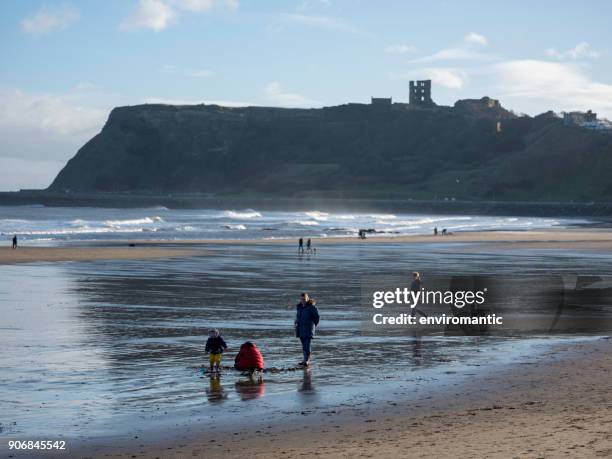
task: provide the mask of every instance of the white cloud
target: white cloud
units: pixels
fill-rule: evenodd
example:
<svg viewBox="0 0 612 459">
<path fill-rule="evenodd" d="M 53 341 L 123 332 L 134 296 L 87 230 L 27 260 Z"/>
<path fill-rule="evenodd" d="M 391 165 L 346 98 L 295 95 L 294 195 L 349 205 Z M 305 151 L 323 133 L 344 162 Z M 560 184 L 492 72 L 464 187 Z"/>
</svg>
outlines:
<svg viewBox="0 0 612 459">
<path fill-rule="evenodd" d="M 395 45 L 390 45 L 385 48 L 385 53 L 392 54 L 404 54 L 414 52 L 416 51 L 416 47 L 411 45 L 401 44 L 397 44 Z"/>
<path fill-rule="evenodd" d="M 408 80 L 431 79 L 435 86 L 440 86 L 451 89 L 462 89 L 465 83 L 468 73 L 461 69 L 453 68 L 431 68 L 421 68 L 415 69 L 403 74 L 391 74 L 389 78 L 399 80 Z"/>
<path fill-rule="evenodd" d="M 474 32 L 469 32 L 471 33 L 466 34 L 464 38 L 464 40 L 467 44 L 474 45 L 485 46 L 489 43 L 488 42 L 487 38 L 484 36 Z"/>
<path fill-rule="evenodd" d="M 193 70 L 187 70 L 185 73 L 186 76 L 198 78 L 204 78 L 212 76 L 214 74 L 211 70 L 207 69 L 197 69 Z"/>
<path fill-rule="evenodd" d="M 29 94 L 16 89 L 9 91 L 0 91 L 0 129 L 17 129 L 25 131 L 34 131 L 56 137 L 83 135 L 88 136 L 101 127 L 108 112 L 106 109 L 92 108 L 82 104 L 77 93 L 66 95 L 38 94 Z M 82 92 L 82 87 L 77 90 Z"/>
<path fill-rule="evenodd" d="M 79 14 L 77 10 L 67 5 L 62 5 L 53 8 L 49 7 L 42 7 L 34 14 L 23 19 L 21 23 L 21 28 L 24 33 L 35 35 L 43 35 L 51 32 L 55 30 L 60 30 L 65 28 L 72 23 L 79 19 Z"/>
<path fill-rule="evenodd" d="M 332 31 L 343 32 L 360 33 L 360 31 L 343 20 L 329 16 L 311 15 L 292 13 L 281 13 L 274 16 L 282 23 L 292 25 L 298 25 Z"/>
<path fill-rule="evenodd" d="M 559 51 L 554 48 L 550 48 L 546 50 L 546 54 L 551 57 L 559 59 L 578 59 L 589 58 L 594 59 L 600 57 L 601 53 L 593 49 L 589 43 L 585 42 L 580 42 L 574 47 L 565 51 Z"/>
<path fill-rule="evenodd" d="M 309 99 L 302 95 L 297 93 L 286 92 L 279 81 L 271 81 L 265 88 L 265 98 L 275 105 L 285 107 L 307 107 L 322 106 L 321 102 Z"/>
<path fill-rule="evenodd" d="M 53 161 L 4 157 L 0 156 L 0 191 L 17 191 L 20 189 L 36 189 L 47 188 L 66 163 L 63 161 Z"/>
<path fill-rule="evenodd" d="M 175 65 L 170 64 L 166 64 L 161 67 L 160 72 L 168 74 L 175 74 L 177 71 L 177 69 Z"/>
<path fill-rule="evenodd" d="M 231 11 L 236 11 L 239 7 L 239 0 L 225 0 L 224 3 L 226 8 Z"/>
<path fill-rule="evenodd" d="M 134 11 L 120 25 L 120 29 L 127 30 L 141 28 L 147 28 L 159 32 L 176 23 L 180 16 L 180 12 L 197 13 L 206 13 L 218 6 L 225 7 L 227 10 L 234 11 L 240 6 L 238 0 L 139 0 L 138 4 Z"/>
<path fill-rule="evenodd" d="M 556 111 L 579 110 L 593 109 L 608 117 L 612 115 L 612 85 L 594 81 L 584 72 L 584 68 L 575 64 L 533 60 L 513 60 L 496 64 L 491 67 L 494 86 L 499 96 L 515 106 L 518 110 L 533 114 L 541 112 L 545 109 L 552 109 Z"/>
<path fill-rule="evenodd" d="M 300 4 L 297 9 L 300 11 L 306 11 L 326 9 L 331 6 L 331 0 L 302 0 Z"/>
<path fill-rule="evenodd" d="M 430 55 L 415 59 L 410 62 L 415 63 L 423 63 L 430 62 L 466 60 L 485 60 L 491 58 L 491 56 L 468 49 L 464 48 L 446 48 Z"/>
<path fill-rule="evenodd" d="M 460 89 L 464 86 L 465 73 L 458 69 L 440 68 L 427 68 L 419 71 L 419 73 L 425 75 L 426 78 L 432 80 L 433 84 L 439 85 L 451 89 Z"/>
<path fill-rule="evenodd" d="M 178 8 L 183 9 L 188 11 L 199 12 L 204 12 L 208 11 L 212 8 L 214 4 L 213 0 L 171 0 L 170 3 Z"/>
<path fill-rule="evenodd" d="M 146 28 L 154 30 L 156 32 L 163 30 L 176 21 L 177 16 L 174 10 L 167 4 L 159 0 L 139 0 L 138 6 L 132 13 L 132 14 L 121 23 L 120 28 L 126 30 L 141 28 Z"/>
<path fill-rule="evenodd" d="M 15 89 L 0 89 L 0 189 L 11 189 L 47 186 L 67 159 L 73 156 L 79 148 L 101 130 L 111 108 L 124 102 L 121 98 L 113 94 L 104 93 L 89 83 L 81 83 L 73 90 L 62 94 L 30 93 Z"/>
</svg>

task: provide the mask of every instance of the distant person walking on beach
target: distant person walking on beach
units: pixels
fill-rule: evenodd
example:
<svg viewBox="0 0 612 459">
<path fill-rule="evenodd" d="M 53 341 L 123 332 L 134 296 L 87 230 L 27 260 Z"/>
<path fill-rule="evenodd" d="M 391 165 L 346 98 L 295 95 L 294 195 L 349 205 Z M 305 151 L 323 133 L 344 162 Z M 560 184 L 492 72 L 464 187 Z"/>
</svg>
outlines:
<svg viewBox="0 0 612 459">
<path fill-rule="evenodd" d="M 210 369 L 211 375 L 217 374 L 218 376 L 220 370 L 221 364 L 221 359 L 223 351 L 228 348 L 218 329 L 211 329 L 209 333 L 209 337 L 206 343 L 205 352 L 209 353 L 209 357 Z"/>
<path fill-rule="evenodd" d="M 311 349 L 311 341 L 315 333 L 315 329 L 319 322 L 319 314 L 315 304 L 317 302 L 306 293 L 302 293 L 300 300 L 296 307 L 296 318 L 294 323 L 296 335 L 301 341 L 303 353 L 303 361 L 298 365 L 308 367 L 310 363 Z"/>
<path fill-rule="evenodd" d="M 438 235 L 438 228 L 436 227 L 434 227 L 433 231 L 433 235 L 436 236 Z"/>
<path fill-rule="evenodd" d="M 423 284 L 421 278 L 420 273 L 416 271 L 412 273 L 412 280 L 410 288 L 411 292 L 419 292 L 423 288 Z M 415 317 L 417 312 L 426 318 L 428 316 L 414 305 L 411 311 L 411 316 Z"/>
<path fill-rule="evenodd" d="M 12 249 L 16 249 L 18 244 L 17 236 L 15 234 L 12 239 Z"/>
<path fill-rule="evenodd" d="M 298 245 L 298 253 L 303 253 L 304 251 L 303 242 L 303 238 L 299 238 Z"/>
<path fill-rule="evenodd" d="M 306 247 L 306 251 L 307 253 L 311 253 L 312 249 L 312 245 L 311 240 L 309 237 L 307 240 Z"/>
</svg>

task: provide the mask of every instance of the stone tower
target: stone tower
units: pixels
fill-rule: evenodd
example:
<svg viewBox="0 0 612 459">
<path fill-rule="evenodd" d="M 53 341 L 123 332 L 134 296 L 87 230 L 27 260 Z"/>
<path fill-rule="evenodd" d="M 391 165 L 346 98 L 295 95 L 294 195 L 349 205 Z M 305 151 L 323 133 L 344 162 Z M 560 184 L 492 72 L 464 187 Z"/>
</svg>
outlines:
<svg viewBox="0 0 612 459">
<path fill-rule="evenodd" d="M 420 106 L 425 107 L 433 106 L 434 104 L 431 97 L 431 80 L 418 80 L 416 81 L 410 81 L 410 88 L 409 101 L 410 105 Z"/>
</svg>

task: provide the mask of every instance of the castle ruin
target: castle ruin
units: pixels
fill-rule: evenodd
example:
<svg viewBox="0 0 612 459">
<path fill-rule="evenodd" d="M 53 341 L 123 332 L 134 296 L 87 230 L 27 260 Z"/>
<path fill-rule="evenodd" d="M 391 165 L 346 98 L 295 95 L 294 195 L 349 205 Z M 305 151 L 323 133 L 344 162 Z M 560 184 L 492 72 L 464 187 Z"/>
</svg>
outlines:
<svg viewBox="0 0 612 459">
<path fill-rule="evenodd" d="M 409 104 L 415 106 L 426 107 L 430 107 L 434 105 L 431 96 L 431 80 L 419 80 L 415 81 L 410 81 L 410 85 Z"/>
</svg>

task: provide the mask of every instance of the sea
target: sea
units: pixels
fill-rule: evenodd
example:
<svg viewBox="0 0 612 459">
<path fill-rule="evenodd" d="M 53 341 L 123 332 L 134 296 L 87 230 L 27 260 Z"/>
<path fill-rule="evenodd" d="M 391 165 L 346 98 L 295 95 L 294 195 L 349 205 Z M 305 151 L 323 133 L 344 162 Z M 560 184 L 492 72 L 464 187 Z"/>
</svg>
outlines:
<svg viewBox="0 0 612 459">
<path fill-rule="evenodd" d="M 10 206 L 0 206 L 0 235 L 9 238 L 16 234 L 20 239 L 33 243 L 47 244 L 75 241 L 103 241 L 127 239 L 185 240 L 210 239 L 273 239 L 277 238 L 357 236 L 360 229 L 365 229 L 378 236 L 387 236 L 431 234 L 434 227 L 448 232 L 489 230 L 518 230 L 543 229 L 589 223 L 583 219 L 463 215 L 449 215 L 386 213 L 326 212 L 314 209 L 307 211 L 267 211 L 255 209 L 209 209 L 183 210 L 161 207 L 124 209 L 76 207 Z"/>
</svg>

